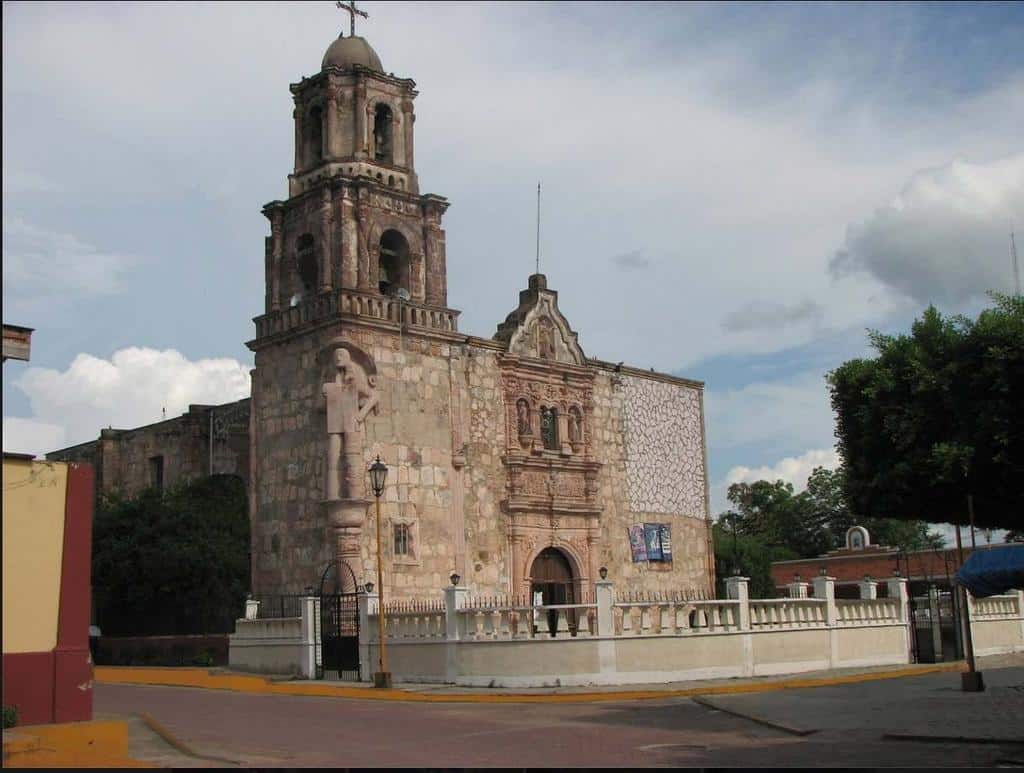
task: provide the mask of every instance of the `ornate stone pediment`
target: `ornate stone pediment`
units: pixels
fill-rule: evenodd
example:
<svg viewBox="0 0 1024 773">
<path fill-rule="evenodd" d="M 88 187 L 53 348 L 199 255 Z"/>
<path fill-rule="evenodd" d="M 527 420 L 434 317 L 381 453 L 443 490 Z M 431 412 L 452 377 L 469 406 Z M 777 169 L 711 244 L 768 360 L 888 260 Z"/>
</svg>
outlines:
<svg viewBox="0 0 1024 773">
<path fill-rule="evenodd" d="M 520 292 L 520 305 L 499 326 L 494 338 L 507 344 L 509 352 L 516 355 L 566 364 L 581 365 L 585 364 L 585 356 L 577 341 L 578 337 L 557 307 L 557 292 L 547 289 L 545 276 L 538 274 L 530 276 L 528 289 Z"/>
</svg>

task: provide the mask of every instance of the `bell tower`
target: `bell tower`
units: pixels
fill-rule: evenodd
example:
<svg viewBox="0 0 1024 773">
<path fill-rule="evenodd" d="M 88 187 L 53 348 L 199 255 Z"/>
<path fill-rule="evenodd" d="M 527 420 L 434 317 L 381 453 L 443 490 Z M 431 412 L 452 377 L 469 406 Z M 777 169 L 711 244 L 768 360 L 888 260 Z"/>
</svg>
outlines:
<svg viewBox="0 0 1024 773">
<path fill-rule="evenodd" d="M 380 58 L 365 38 L 353 34 L 335 39 L 324 54 L 319 72 L 290 86 L 294 102 L 294 168 L 288 178 L 288 200 L 269 202 L 262 210 L 270 222 L 271 235 L 266 239 L 266 293 L 264 314 L 256 319 L 257 341 L 288 326 L 297 306 L 304 321 L 348 314 L 376 317 L 401 324 L 430 322 L 429 326 L 454 331 L 457 313 L 447 309 L 445 234 L 440 223 L 449 203 L 442 195 L 420 194 L 414 163 L 414 101 L 417 95 L 414 81 L 385 73 Z"/>
</svg>

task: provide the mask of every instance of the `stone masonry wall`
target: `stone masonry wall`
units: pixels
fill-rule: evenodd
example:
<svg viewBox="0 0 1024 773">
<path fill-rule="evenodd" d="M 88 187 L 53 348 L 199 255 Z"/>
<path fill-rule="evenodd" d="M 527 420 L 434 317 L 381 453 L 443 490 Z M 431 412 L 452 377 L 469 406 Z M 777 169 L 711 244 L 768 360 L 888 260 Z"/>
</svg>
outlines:
<svg viewBox="0 0 1024 773">
<path fill-rule="evenodd" d="M 455 570 L 474 593 L 492 595 L 510 593 L 512 568 L 508 517 L 501 504 L 508 497 L 504 464 L 505 412 L 496 349 L 472 343 L 450 343 L 408 334 L 335 325 L 256 352 L 256 511 L 253 516 L 253 590 L 259 593 L 294 592 L 319 583 L 320 574 L 335 555 L 322 504 L 326 440 L 320 387 L 331 374 L 317 353 L 340 337 L 372 356 L 378 372 L 379 414 L 367 417 L 364 462 L 367 468 L 378 453 L 389 468 L 388 484 L 382 500 L 384 579 L 390 599 L 436 598 Z M 690 499 L 680 500 L 677 492 L 665 494 L 674 510 L 637 508 L 630 494 L 629 422 L 642 421 L 625 408 L 634 387 L 614 382 L 611 374 L 599 370 L 594 386 L 595 458 L 603 464 L 598 483 L 602 500 L 600 562 L 623 587 L 654 590 L 709 587 L 707 528 L 702 505 L 696 513 L 685 512 L 677 502 L 703 500 L 703 452 L 700 444 L 680 486 Z M 626 530 L 630 524 L 646 521 L 671 522 L 674 562 L 633 564 Z M 361 565 L 354 567 L 358 583 L 376 579 L 376 523 L 372 502 L 363 528 Z M 412 527 L 413 556 L 394 556 L 393 524 L 401 522 Z M 688 415 L 700 432 L 700 413 Z M 693 388 L 656 382 L 681 392 Z"/>
<path fill-rule="evenodd" d="M 693 387 L 657 380 L 598 372 L 594 388 L 595 455 L 602 463 L 600 491 L 605 508 L 601 516 L 600 560 L 619 587 L 632 590 L 710 589 L 708 534 L 709 525 L 704 516 L 703 451 L 698 391 Z M 627 531 L 630 525 L 647 521 L 671 524 L 673 562 L 633 562 Z M 698 408 L 681 416 L 672 412 L 681 404 Z M 657 470 L 673 469 L 672 476 L 659 481 Z M 646 497 L 637 495 L 639 482 L 643 487 Z M 642 399 L 652 395 L 659 397 L 655 402 Z"/>
</svg>

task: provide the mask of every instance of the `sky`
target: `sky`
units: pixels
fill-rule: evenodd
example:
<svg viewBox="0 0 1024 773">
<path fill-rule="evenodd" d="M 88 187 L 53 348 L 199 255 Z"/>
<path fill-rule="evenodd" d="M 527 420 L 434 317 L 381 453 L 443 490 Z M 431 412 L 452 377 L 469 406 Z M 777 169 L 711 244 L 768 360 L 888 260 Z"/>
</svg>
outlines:
<svg viewBox="0 0 1024 773">
<path fill-rule="evenodd" d="M 979 312 L 989 290 L 1013 291 L 1008 233 L 1024 226 L 1024 4 L 387 3 L 367 1 L 360 27 L 388 71 L 417 81 L 416 160 L 422 191 L 446 195 L 449 305 L 462 311 L 460 330 L 488 338 L 516 303 L 534 263 L 536 183 L 542 181 L 541 265 L 587 355 L 705 381 L 712 512 L 724 510 L 729 483 L 779 477 L 801 489 L 813 467 L 838 463 L 825 374 L 849 358 L 870 355 L 865 330 L 904 331 L 929 303 L 948 314 Z M 289 84 L 318 71 L 324 50 L 349 22 L 331 1 L 302 3 L 3 3 L 3 322 L 33 327 L 32 362 L 3 365 L 3 449 L 37 454 L 97 437 L 100 427 L 133 427 L 182 413 L 190 403 L 229 401 L 247 395 L 254 325 L 263 303 L 263 203 L 284 197 L 294 149 Z"/>
</svg>

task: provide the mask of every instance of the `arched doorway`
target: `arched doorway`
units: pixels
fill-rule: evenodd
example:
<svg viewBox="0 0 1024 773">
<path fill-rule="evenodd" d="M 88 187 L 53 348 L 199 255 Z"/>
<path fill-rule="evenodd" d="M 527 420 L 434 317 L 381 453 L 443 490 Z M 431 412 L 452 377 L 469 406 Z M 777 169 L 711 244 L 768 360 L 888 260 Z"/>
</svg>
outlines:
<svg viewBox="0 0 1024 773">
<path fill-rule="evenodd" d="M 578 595 L 577 582 L 571 564 L 565 554 L 556 548 L 550 547 L 541 551 L 534 560 L 530 572 L 531 601 L 546 606 L 576 603 Z M 547 610 L 547 631 L 554 637 L 557 624 L 558 614 L 556 610 Z M 569 625 L 575 628 L 575 614 L 568 614 Z"/>
</svg>

